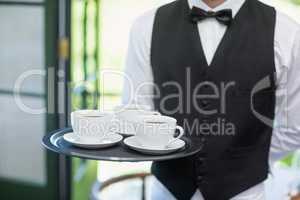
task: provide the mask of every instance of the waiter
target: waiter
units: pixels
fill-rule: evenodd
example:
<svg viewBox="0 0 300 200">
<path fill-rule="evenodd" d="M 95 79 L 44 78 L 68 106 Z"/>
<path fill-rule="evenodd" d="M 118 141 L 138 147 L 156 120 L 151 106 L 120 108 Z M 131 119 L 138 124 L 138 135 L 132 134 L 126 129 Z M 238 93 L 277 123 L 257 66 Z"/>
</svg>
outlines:
<svg viewBox="0 0 300 200">
<path fill-rule="evenodd" d="M 177 0 L 151 11 L 138 18 L 133 27 L 131 33 L 126 66 L 126 74 L 123 103 L 132 103 L 132 99 L 139 104 L 148 104 L 163 114 L 172 116 L 185 128 L 186 133 L 203 139 L 204 147 L 200 154 L 192 157 L 178 160 L 152 163 L 152 171 L 156 178 L 152 188 L 152 199 L 165 200 L 175 199 L 184 200 L 192 199 L 197 200 L 261 200 L 265 199 L 263 181 L 267 178 L 269 170 L 269 152 L 272 158 L 279 158 L 287 153 L 300 148 L 300 79 L 300 26 L 283 14 L 257 0 Z"/>
</svg>

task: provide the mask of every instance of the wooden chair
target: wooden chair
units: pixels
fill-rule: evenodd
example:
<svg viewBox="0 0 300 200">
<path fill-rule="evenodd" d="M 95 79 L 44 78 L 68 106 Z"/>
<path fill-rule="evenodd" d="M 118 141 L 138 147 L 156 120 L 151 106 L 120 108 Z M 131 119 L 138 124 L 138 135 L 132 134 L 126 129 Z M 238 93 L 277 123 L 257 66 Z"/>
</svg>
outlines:
<svg viewBox="0 0 300 200">
<path fill-rule="evenodd" d="M 141 191 L 142 197 L 141 195 L 141 200 L 145 200 L 146 198 L 146 178 L 151 176 L 151 174 L 149 173 L 138 173 L 134 174 L 131 174 L 115 177 L 101 183 L 97 182 L 93 185 L 91 194 L 90 199 L 91 200 L 100 200 L 98 196 L 99 196 L 99 191 L 100 193 L 102 192 L 106 189 L 113 185 L 121 182 L 126 181 L 137 179 L 140 179 L 142 182 Z"/>
</svg>

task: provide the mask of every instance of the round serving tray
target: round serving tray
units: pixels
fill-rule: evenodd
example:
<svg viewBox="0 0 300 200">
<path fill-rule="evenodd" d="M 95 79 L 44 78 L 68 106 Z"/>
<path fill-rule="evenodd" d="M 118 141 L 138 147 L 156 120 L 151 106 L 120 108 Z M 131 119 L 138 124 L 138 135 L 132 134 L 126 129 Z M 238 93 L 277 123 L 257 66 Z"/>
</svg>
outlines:
<svg viewBox="0 0 300 200">
<path fill-rule="evenodd" d="M 176 152 L 170 154 L 164 155 L 160 155 L 156 156 L 143 154 L 130 149 L 123 143 L 123 141 L 116 145 L 111 147 L 100 149 L 85 149 L 76 147 L 71 144 L 67 142 L 63 139 L 63 135 L 67 133 L 72 132 L 72 128 L 65 128 L 53 132 L 43 137 L 43 145 L 49 150 L 63 155 L 77 157 L 85 159 L 110 161 L 127 162 L 153 161 L 160 161 L 176 159 L 187 157 L 194 155 L 200 152 L 203 146 L 201 139 L 196 137 L 190 138 L 185 137 L 181 138 L 187 143 L 184 148 Z"/>
</svg>

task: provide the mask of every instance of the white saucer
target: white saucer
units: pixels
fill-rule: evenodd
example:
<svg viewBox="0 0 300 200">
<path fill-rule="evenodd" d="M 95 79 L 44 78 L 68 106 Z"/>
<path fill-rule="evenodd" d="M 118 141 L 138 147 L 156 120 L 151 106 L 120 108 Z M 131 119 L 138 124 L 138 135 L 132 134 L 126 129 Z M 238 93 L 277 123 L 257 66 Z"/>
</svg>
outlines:
<svg viewBox="0 0 300 200">
<path fill-rule="evenodd" d="M 115 132 L 121 135 L 126 137 L 129 136 L 133 136 L 136 134 L 134 132 L 130 132 L 126 133 L 125 131 L 119 130 Z"/>
<path fill-rule="evenodd" d="M 130 148 L 134 150 L 138 151 L 145 154 L 155 155 L 159 155 L 168 154 L 175 152 L 181 149 L 185 146 L 185 142 L 184 141 L 179 139 L 174 142 L 166 147 L 167 148 L 162 148 L 160 149 L 152 147 L 148 147 L 139 143 L 137 140 L 136 136 L 132 136 L 130 137 L 129 137 L 124 140 L 124 144 Z"/>
<path fill-rule="evenodd" d="M 100 148 L 104 148 L 112 146 L 116 144 L 122 140 L 124 138 L 120 135 L 115 133 L 109 133 L 105 139 L 101 139 L 87 138 L 81 138 L 76 135 L 72 132 L 71 132 L 69 133 L 68 133 L 63 136 L 64 140 L 70 143 L 75 146 L 83 148 L 93 149 Z"/>
</svg>

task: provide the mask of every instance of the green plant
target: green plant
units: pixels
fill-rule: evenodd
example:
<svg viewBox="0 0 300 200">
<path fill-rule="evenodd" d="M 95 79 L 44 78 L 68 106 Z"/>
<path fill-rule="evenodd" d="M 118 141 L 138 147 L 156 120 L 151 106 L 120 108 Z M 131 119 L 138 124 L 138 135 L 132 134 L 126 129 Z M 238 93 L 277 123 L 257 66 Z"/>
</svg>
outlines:
<svg viewBox="0 0 300 200">
<path fill-rule="evenodd" d="M 290 155 L 289 155 L 282 160 L 281 161 L 282 164 L 287 167 L 291 167 L 292 166 L 293 156 L 295 155 L 292 154 Z"/>
<path fill-rule="evenodd" d="M 291 0 L 292 2 L 298 5 L 300 5 L 300 0 Z"/>
<path fill-rule="evenodd" d="M 92 184 L 96 181 L 97 177 L 97 163 L 96 161 L 92 161 L 82 160 L 78 158 L 74 158 L 73 160 L 72 158 L 72 172 L 73 176 L 72 187 L 72 195 L 71 199 L 74 200 L 81 200 L 88 199 L 89 195 L 90 195 L 91 189 Z"/>
</svg>

